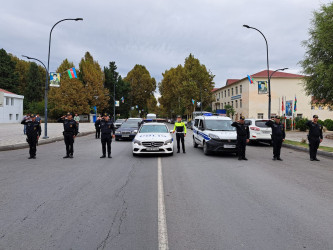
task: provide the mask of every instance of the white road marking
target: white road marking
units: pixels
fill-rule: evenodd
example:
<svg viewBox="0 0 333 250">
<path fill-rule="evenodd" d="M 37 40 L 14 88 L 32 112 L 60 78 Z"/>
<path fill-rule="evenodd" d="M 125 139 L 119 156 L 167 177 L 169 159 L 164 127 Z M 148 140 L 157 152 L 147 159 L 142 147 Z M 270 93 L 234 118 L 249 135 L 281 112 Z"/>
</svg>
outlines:
<svg viewBox="0 0 333 250">
<path fill-rule="evenodd" d="M 165 209 L 164 194 L 163 178 L 161 158 L 159 156 L 158 159 L 158 237 L 159 249 L 162 250 L 168 250 L 168 236 L 167 232 L 166 215 Z"/>
</svg>

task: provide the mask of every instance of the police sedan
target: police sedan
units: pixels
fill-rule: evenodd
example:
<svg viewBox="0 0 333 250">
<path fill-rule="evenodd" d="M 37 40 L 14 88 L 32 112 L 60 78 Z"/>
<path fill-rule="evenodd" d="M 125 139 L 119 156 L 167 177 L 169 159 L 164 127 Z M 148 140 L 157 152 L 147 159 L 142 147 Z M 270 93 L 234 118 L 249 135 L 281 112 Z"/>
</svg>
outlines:
<svg viewBox="0 0 333 250">
<path fill-rule="evenodd" d="M 146 123 L 141 126 L 132 143 L 133 155 L 146 154 L 166 154 L 173 155 L 173 139 L 168 128 L 164 123 L 150 122 L 151 123 Z"/>
</svg>

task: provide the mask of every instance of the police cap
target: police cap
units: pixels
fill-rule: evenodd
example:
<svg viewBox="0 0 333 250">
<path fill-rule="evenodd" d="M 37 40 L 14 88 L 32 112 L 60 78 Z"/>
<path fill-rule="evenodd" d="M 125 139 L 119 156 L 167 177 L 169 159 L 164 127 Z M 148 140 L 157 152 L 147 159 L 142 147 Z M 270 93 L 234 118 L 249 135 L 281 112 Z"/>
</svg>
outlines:
<svg viewBox="0 0 333 250">
<path fill-rule="evenodd" d="M 276 114 L 275 119 L 281 119 L 281 117 L 277 115 Z"/>
<path fill-rule="evenodd" d="M 68 111 L 67 116 L 72 116 L 72 114 L 73 113 L 69 112 Z"/>
<path fill-rule="evenodd" d="M 313 118 L 318 118 L 318 115 L 313 115 Z"/>
<path fill-rule="evenodd" d="M 245 120 L 245 117 L 244 116 L 240 116 L 240 120 Z"/>
<path fill-rule="evenodd" d="M 104 117 L 106 117 L 110 115 L 108 113 L 104 113 L 103 116 Z"/>
<path fill-rule="evenodd" d="M 31 114 L 30 117 L 33 118 L 36 116 L 33 114 Z"/>
<path fill-rule="evenodd" d="M 177 118 L 181 118 L 180 114 L 179 116 L 178 114 Z"/>
</svg>

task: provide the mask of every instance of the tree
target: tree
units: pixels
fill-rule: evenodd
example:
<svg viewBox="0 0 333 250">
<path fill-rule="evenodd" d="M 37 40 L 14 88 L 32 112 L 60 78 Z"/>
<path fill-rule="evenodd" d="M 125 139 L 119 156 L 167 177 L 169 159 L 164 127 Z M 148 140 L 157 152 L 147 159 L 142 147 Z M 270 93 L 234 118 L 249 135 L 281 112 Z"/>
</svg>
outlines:
<svg viewBox="0 0 333 250">
<path fill-rule="evenodd" d="M 104 75 L 98 62 L 94 60 L 90 53 L 86 52 L 85 56 L 81 60 L 79 67 L 80 67 L 79 76 L 80 79 L 83 83 L 87 94 L 86 96 L 88 100 L 90 107 L 97 106 L 97 110 L 103 111 L 107 111 L 108 103 L 110 98 L 108 90 L 104 86 Z"/>
<path fill-rule="evenodd" d="M 86 90 L 83 84 L 80 79 L 72 78 L 71 80 L 67 74 L 62 74 L 61 77 L 60 87 L 51 87 L 49 93 L 50 108 L 50 112 L 52 117 L 58 117 L 62 115 L 67 112 L 70 112 L 82 114 L 88 114 L 90 109 Z M 74 67 L 74 64 L 65 59 L 59 67 L 58 66 L 57 72 L 64 72 L 68 69 Z"/>
<path fill-rule="evenodd" d="M 15 70 L 16 63 L 12 60 L 10 55 L 3 49 L 0 49 L 0 88 L 4 89 L 11 92 L 17 93 L 19 81 L 19 78 L 17 73 Z"/>
<path fill-rule="evenodd" d="M 114 93 L 114 85 L 115 87 L 115 99 L 120 101 L 120 106 L 116 108 L 116 113 L 121 115 L 119 116 L 124 117 L 128 117 L 130 108 L 130 84 L 127 82 L 125 82 L 116 70 L 117 68 L 115 62 L 110 62 L 108 67 L 104 67 L 104 73 L 105 77 L 104 86 L 108 89 L 111 96 L 110 100 L 109 101 L 109 110 L 113 112 L 114 106 L 114 101 L 113 97 Z M 124 102 L 121 101 L 121 98 L 124 98 Z"/>
<path fill-rule="evenodd" d="M 25 90 L 27 86 L 27 81 L 28 73 L 30 66 L 31 62 L 28 62 L 24 60 L 21 60 L 15 56 L 11 55 L 11 59 L 15 62 L 15 71 L 18 76 L 18 83 L 17 94 L 23 95 L 25 94 Z M 44 72 L 44 82 L 45 80 L 45 70 Z"/>
<path fill-rule="evenodd" d="M 213 83 L 214 76 L 202 63 L 191 54 L 185 59 L 184 66 L 179 65 L 175 68 L 168 69 L 162 74 L 163 78 L 159 86 L 159 90 L 161 94 L 159 101 L 163 110 L 168 112 L 170 116 L 187 114 L 191 114 L 194 110 L 195 106 L 192 101 L 198 102 L 202 102 L 203 107 L 207 107 L 210 106 L 212 99 L 211 91 L 214 86 L 214 81 Z"/>
<path fill-rule="evenodd" d="M 229 118 L 230 116 L 233 117 L 235 113 L 234 107 L 233 109 L 233 106 L 229 105 L 225 105 L 226 114 Z"/>
<path fill-rule="evenodd" d="M 158 112 L 157 100 L 156 99 L 154 95 L 153 94 L 148 98 L 147 103 L 147 113 L 152 113 L 157 114 Z"/>
<path fill-rule="evenodd" d="M 132 106 L 138 105 L 140 110 L 144 109 L 146 112 L 147 108 L 147 101 L 151 96 L 154 92 L 156 88 L 156 80 L 150 76 L 150 74 L 146 67 L 142 65 L 135 65 L 133 69 L 130 71 L 124 79 L 125 82 L 129 82 L 131 87 L 130 98 L 131 107 Z"/>
<path fill-rule="evenodd" d="M 304 84 L 307 94 L 312 95 L 316 101 L 326 104 L 333 104 L 333 28 L 333 2 L 322 6 L 319 11 L 314 12 L 314 16 L 312 20 L 312 26 L 309 31 L 310 38 L 302 43 L 306 48 L 306 52 L 304 60 L 300 62 L 303 68 L 303 73 L 306 75 Z"/>
<path fill-rule="evenodd" d="M 33 62 L 30 65 L 29 70 L 27 74 L 27 84 L 24 93 L 25 98 L 24 99 L 24 108 L 27 109 L 28 105 L 33 102 L 39 102 L 43 100 L 43 95 L 44 83 L 45 82 L 41 81 L 40 72 L 37 64 Z M 44 77 L 45 79 L 45 74 Z"/>
</svg>

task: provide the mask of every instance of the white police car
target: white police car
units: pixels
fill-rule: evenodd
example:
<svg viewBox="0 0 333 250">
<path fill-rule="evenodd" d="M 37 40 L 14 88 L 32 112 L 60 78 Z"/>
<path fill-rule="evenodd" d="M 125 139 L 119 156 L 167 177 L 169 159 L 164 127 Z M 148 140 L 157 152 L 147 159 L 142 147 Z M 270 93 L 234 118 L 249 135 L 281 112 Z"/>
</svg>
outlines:
<svg viewBox="0 0 333 250">
<path fill-rule="evenodd" d="M 132 142 L 133 155 L 144 154 L 168 154 L 173 155 L 173 139 L 168 128 L 164 123 L 150 122 L 151 123 L 146 123 L 141 126 L 138 132 Z"/>
<path fill-rule="evenodd" d="M 196 149 L 199 145 L 203 147 L 203 150 L 206 155 L 212 152 L 226 152 L 237 153 L 237 137 L 236 128 L 231 126 L 232 121 L 229 117 L 217 116 L 204 116 L 206 115 L 196 117 L 193 126 L 193 145 Z"/>
</svg>

